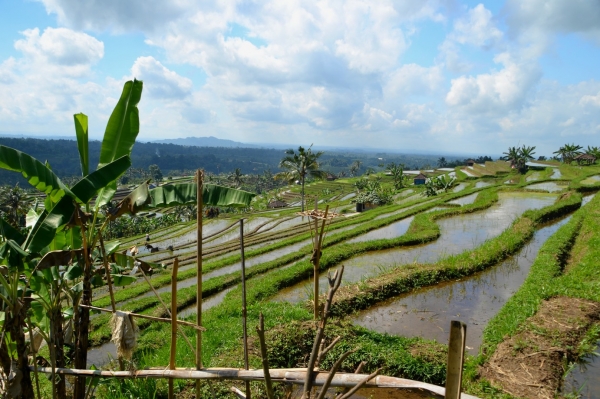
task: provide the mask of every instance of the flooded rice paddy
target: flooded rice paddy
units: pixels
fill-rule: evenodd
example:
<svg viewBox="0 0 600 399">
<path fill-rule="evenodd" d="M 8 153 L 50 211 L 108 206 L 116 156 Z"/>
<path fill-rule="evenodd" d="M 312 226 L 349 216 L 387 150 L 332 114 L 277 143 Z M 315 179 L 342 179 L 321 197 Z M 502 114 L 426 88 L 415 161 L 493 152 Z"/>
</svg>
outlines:
<svg viewBox="0 0 600 399">
<path fill-rule="evenodd" d="M 561 392 L 564 396 L 576 394 L 578 398 L 596 398 L 600 397 L 600 355 L 600 341 L 598 341 L 594 352 L 586 357 L 579 363 L 574 366 L 567 375 L 564 380 Z"/>
<path fill-rule="evenodd" d="M 379 332 L 410 337 L 417 336 L 427 339 L 434 339 L 444 344 L 448 339 L 450 320 L 460 320 L 467 324 L 466 347 L 470 354 L 477 354 L 481 343 L 483 330 L 489 321 L 521 286 L 527 276 L 541 246 L 561 226 L 567 222 L 570 216 L 536 231 L 532 240 L 515 255 L 496 266 L 475 275 L 456 281 L 448 282 L 422 289 L 415 293 L 404 295 L 362 312 L 352 319 L 357 324 Z"/>
<path fill-rule="evenodd" d="M 553 192 L 559 192 L 564 190 L 568 188 L 568 183 L 566 182 L 562 183 L 562 184 L 554 182 L 546 182 L 542 183 L 539 183 L 526 186 L 525 189 L 532 190 L 545 190 L 552 193 Z"/>
<path fill-rule="evenodd" d="M 581 181 L 581 184 L 588 185 L 596 184 L 596 183 L 600 182 L 600 175 L 595 175 L 590 177 L 589 177 Z"/>
<path fill-rule="evenodd" d="M 488 239 L 495 237 L 503 231 L 517 218 L 528 209 L 539 209 L 554 203 L 556 196 L 552 194 L 534 193 L 500 193 L 498 202 L 489 208 L 482 211 L 437 220 L 441 234 L 437 240 L 426 244 L 410 247 L 401 247 L 390 250 L 376 251 L 355 257 L 345 261 L 344 283 L 353 283 L 407 263 L 430 263 L 438 261 L 443 258 L 476 248 Z M 309 280 L 281 291 L 274 299 L 292 302 L 298 302 L 306 299 L 312 285 Z M 320 277 L 321 282 L 320 286 L 325 291 L 327 274 L 323 273 Z"/>
</svg>

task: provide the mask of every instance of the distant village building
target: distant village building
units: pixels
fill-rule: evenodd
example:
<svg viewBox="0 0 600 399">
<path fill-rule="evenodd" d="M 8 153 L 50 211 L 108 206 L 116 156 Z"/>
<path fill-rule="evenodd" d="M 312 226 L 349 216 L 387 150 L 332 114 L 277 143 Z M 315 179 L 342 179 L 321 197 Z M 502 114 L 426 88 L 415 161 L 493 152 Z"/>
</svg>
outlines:
<svg viewBox="0 0 600 399">
<path fill-rule="evenodd" d="M 418 175 L 414 177 L 414 185 L 424 185 L 426 181 L 427 177 L 423 173 L 419 173 Z"/>
<path fill-rule="evenodd" d="M 596 157 L 590 154 L 580 154 L 574 158 L 578 165 L 590 165 L 595 163 L 596 159 Z"/>
<path fill-rule="evenodd" d="M 466 162 L 467 166 L 472 167 L 474 166 L 475 162 L 476 161 L 472 159 L 468 159 Z"/>
<path fill-rule="evenodd" d="M 289 205 L 285 202 L 280 200 L 273 200 L 269 202 L 267 206 L 269 209 L 282 208 L 286 207 Z"/>
<path fill-rule="evenodd" d="M 337 179 L 338 178 L 334 175 L 330 173 L 327 173 L 326 180 L 329 181 L 333 181 Z"/>
</svg>

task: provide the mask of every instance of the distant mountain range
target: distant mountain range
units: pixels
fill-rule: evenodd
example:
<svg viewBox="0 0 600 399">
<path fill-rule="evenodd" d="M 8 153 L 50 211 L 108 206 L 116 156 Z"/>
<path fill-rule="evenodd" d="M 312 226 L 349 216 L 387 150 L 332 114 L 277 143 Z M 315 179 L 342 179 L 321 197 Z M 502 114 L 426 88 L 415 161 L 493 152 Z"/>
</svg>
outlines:
<svg viewBox="0 0 600 399">
<path fill-rule="evenodd" d="M 213 136 L 207 137 L 193 137 L 169 139 L 155 140 L 150 141 L 154 143 L 159 143 L 180 145 L 187 146 L 210 147 L 237 148 L 265 148 L 262 146 L 251 144 L 243 143 L 225 139 L 220 139 Z"/>
</svg>

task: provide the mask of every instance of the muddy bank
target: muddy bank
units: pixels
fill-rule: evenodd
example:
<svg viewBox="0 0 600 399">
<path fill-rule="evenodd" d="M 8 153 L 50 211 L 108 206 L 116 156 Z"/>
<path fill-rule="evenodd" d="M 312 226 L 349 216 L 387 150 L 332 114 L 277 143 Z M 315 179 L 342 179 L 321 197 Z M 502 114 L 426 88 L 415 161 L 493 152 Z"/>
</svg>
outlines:
<svg viewBox="0 0 600 399">
<path fill-rule="evenodd" d="M 600 303 L 576 298 L 556 297 L 542 303 L 537 313 L 525 322 L 518 333 L 501 343 L 491 358 L 480 370 L 480 375 L 513 396 L 531 398 L 553 398 L 560 386 L 567 360 L 574 360 L 577 356 L 577 346 L 589 327 L 600 319 Z"/>
</svg>

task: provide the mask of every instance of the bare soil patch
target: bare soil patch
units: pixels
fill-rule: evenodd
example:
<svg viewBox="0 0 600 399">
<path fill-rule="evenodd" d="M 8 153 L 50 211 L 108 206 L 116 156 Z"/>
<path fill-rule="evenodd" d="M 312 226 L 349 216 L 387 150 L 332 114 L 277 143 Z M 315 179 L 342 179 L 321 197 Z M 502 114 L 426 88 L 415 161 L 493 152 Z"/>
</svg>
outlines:
<svg viewBox="0 0 600 399">
<path fill-rule="evenodd" d="M 480 370 L 480 374 L 512 396 L 531 398 L 553 398 L 561 383 L 567 361 L 578 358 L 577 347 L 590 325 L 600 319 L 600 303 L 577 298 L 557 297 L 544 302 L 540 307 L 537 313 L 525 322 L 518 333 L 501 343 L 492 357 Z"/>
</svg>

